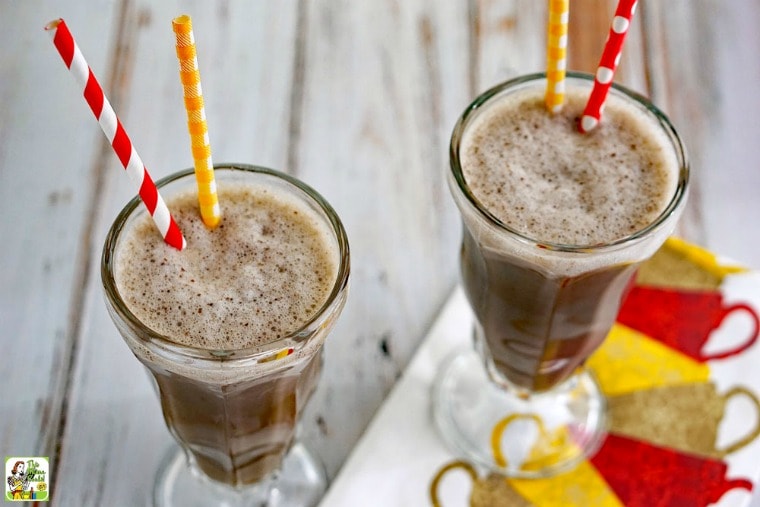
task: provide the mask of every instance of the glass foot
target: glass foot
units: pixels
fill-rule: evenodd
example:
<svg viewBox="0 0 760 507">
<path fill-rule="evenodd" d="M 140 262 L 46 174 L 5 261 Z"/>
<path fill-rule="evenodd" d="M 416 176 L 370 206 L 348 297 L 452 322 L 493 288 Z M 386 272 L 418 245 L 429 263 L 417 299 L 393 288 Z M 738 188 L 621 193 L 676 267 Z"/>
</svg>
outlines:
<svg viewBox="0 0 760 507">
<path fill-rule="evenodd" d="M 548 477 L 570 469 L 586 457 L 597 451 L 605 434 L 605 401 L 594 379 L 586 372 L 580 372 L 552 390 L 523 399 L 493 383 L 488 377 L 480 356 L 473 349 L 455 355 L 444 364 L 435 383 L 433 398 L 435 420 L 441 434 L 451 449 L 463 457 L 488 469 L 510 477 L 529 478 Z"/>
<path fill-rule="evenodd" d="M 308 451 L 302 444 L 296 443 L 285 457 L 281 470 L 266 480 L 245 488 L 236 488 L 214 481 L 191 469 L 183 452 L 178 449 L 171 449 L 165 457 L 159 470 L 153 493 L 153 505 L 163 507 L 180 506 L 184 507 L 199 506 L 242 507 L 315 507 L 326 491 L 327 481 L 323 467 Z"/>
</svg>

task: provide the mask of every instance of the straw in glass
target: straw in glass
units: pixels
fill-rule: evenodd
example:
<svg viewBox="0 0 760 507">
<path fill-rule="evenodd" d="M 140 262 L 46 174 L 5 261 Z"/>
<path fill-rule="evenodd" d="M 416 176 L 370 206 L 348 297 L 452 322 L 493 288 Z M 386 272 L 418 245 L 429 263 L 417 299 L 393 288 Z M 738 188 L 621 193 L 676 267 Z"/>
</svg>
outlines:
<svg viewBox="0 0 760 507">
<path fill-rule="evenodd" d="M 191 148 L 194 164 L 200 211 L 203 220 L 207 227 L 213 228 L 219 223 L 221 215 L 214 175 L 208 132 L 194 37 L 192 29 L 192 21 L 189 15 L 182 15 L 172 20 L 172 25 L 176 38 L 176 51 L 180 66 L 180 78 L 183 86 L 185 107 L 188 119 L 188 129 L 191 141 Z"/>
<path fill-rule="evenodd" d="M 84 96 L 102 130 L 136 188 L 142 200 L 164 240 L 169 245 L 180 250 L 185 248 L 186 242 L 178 226 L 171 215 L 141 159 L 135 150 L 131 141 L 100 86 L 63 19 L 59 18 L 47 24 L 45 28 L 52 36 L 54 44 L 78 85 L 84 90 Z"/>
<path fill-rule="evenodd" d="M 626 36 L 637 5 L 637 0 L 620 0 L 618 5 L 595 77 L 594 85 L 579 125 L 579 130 L 584 133 L 589 132 L 595 128 L 600 122 L 605 101 L 613 80 L 615 71 L 619 63 L 623 45 Z"/>
<path fill-rule="evenodd" d="M 566 66 L 568 24 L 569 12 L 569 0 L 549 0 L 549 15 L 547 31 L 547 60 L 545 101 L 547 109 L 553 113 L 559 112 L 564 104 Z"/>
</svg>

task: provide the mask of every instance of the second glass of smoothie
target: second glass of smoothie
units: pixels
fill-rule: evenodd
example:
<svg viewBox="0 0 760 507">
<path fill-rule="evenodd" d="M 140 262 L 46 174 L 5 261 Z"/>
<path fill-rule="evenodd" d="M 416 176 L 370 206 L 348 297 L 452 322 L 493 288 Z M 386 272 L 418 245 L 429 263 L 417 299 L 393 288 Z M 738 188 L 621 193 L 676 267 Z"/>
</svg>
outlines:
<svg viewBox="0 0 760 507">
<path fill-rule="evenodd" d="M 449 186 L 464 223 L 460 263 L 464 289 L 475 316 L 475 351 L 455 356 L 440 372 L 434 400 L 436 421 L 444 437 L 455 449 L 484 466 L 516 477 L 543 477 L 565 470 L 596 450 L 605 432 L 604 401 L 592 377 L 582 369 L 583 363 L 607 336 L 637 265 L 651 256 L 671 233 L 685 203 L 689 172 L 683 144 L 665 115 L 644 98 L 617 85 L 610 91 L 602 123 L 589 134 L 580 134 L 576 127 L 594 80 L 592 76 L 568 72 L 565 105 L 560 113 L 549 113 L 544 103 L 546 82 L 543 73 L 521 77 L 496 86 L 479 96 L 466 110 L 455 127 L 451 140 Z"/>
<path fill-rule="evenodd" d="M 137 198 L 128 204 L 116 219 L 106 240 L 100 270 L 110 316 L 133 353 L 146 367 L 157 385 L 165 422 L 181 449 L 167 456 L 154 487 L 155 505 L 315 505 L 327 486 L 321 465 L 295 440 L 297 423 L 320 375 L 322 346 L 346 302 L 349 276 L 348 238 L 336 213 L 318 193 L 300 181 L 276 171 L 259 167 L 225 164 L 214 167 L 223 219 L 215 229 L 207 229 L 200 218 L 195 180 L 192 168 L 156 182 L 186 239 L 187 247 L 181 252 L 166 245 Z"/>
</svg>

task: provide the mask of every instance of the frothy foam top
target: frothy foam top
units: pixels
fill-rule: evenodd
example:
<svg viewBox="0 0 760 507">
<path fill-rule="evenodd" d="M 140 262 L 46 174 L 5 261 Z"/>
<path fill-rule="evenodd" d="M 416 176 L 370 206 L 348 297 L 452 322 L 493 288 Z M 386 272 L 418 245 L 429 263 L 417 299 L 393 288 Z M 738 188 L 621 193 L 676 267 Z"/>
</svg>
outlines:
<svg viewBox="0 0 760 507">
<path fill-rule="evenodd" d="M 219 226 L 209 231 L 200 219 L 196 191 L 189 191 L 172 196 L 167 203 L 187 241 L 187 248 L 181 252 L 164 244 L 148 215 L 138 218 L 130 229 L 124 232 L 115 259 L 114 277 L 120 294 L 129 308 L 146 326 L 178 343 L 206 349 L 241 349 L 273 342 L 301 328 L 327 300 L 337 276 L 339 255 L 330 230 L 308 206 L 293 197 L 263 185 L 239 184 L 232 185 L 219 182 L 218 192 L 223 218 Z"/>
<path fill-rule="evenodd" d="M 606 243 L 625 237 L 649 225 L 664 211 L 673 195 L 677 184 L 678 166 L 670 141 L 657 125 L 641 111 L 610 93 L 601 125 L 591 133 L 582 134 L 577 131 L 577 119 L 582 113 L 588 92 L 577 88 L 568 89 L 563 111 L 553 115 L 546 111 L 543 86 L 516 91 L 501 99 L 476 117 L 464 136 L 460 150 L 461 165 L 465 180 L 475 198 L 496 217 L 512 229 L 539 242 L 573 245 L 592 245 Z"/>
</svg>

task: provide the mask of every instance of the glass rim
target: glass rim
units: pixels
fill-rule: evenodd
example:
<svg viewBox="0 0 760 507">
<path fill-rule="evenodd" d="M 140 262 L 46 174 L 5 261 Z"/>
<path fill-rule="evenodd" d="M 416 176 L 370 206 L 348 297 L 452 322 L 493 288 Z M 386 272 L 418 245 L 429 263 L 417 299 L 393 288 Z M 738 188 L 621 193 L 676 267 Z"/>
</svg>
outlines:
<svg viewBox="0 0 760 507">
<path fill-rule="evenodd" d="M 342 301 L 349 282 L 350 264 L 350 251 L 346 232 L 340 218 L 327 200 L 312 187 L 298 179 L 283 172 L 260 166 L 236 163 L 214 163 L 214 170 L 257 174 L 275 178 L 295 187 L 304 199 L 313 201 L 325 216 L 338 245 L 338 268 L 332 288 L 325 301 L 304 324 L 297 329 L 282 337 L 262 345 L 236 349 L 210 349 L 177 343 L 165 335 L 154 330 L 141 321 L 129 308 L 122 298 L 115 281 L 113 270 L 115 249 L 121 233 L 128 221 L 140 207 L 146 212 L 139 196 L 134 196 L 121 210 L 110 227 L 105 240 L 101 257 L 101 281 L 106 296 L 112 308 L 130 328 L 137 331 L 138 341 L 150 347 L 157 347 L 166 353 L 196 359 L 229 360 L 264 359 L 274 352 L 291 346 L 296 351 L 303 347 L 318 326 Z M 156 181 L 156 186 L 160 189 L 171 183 L 194 175 L 194 168 L 188 168 L 171 174 Z"/>
<path fill-rule="evenodd" d="M 667 116 L 646 97 L 619 84 L 613 82 L 611 92 L 629 99 L 647 112 L 660 126 L 672 145 L 679 168 L 676 187 L 668 204 L 658 216 L 643 228 L 610 242 L 591 244 L 576 244 L 556 243 L 540 240 L 520 232 L 506 224 L 494 215 L 474 196 L 466 182 L 460 162 L 459 151 L 464 135 L 474 116 L 493 99 L 510 90 L 521 85 L 546 79 L 546 72 L 539 72 L 513 78 L 496 85 L 477 96 L 467 107 L 457 121 L 452 132 L 449 148 L 450 171 L 449 176 L 453 178 L 459 190 L 473 209 L 491 226 L 523 243 L 547 250 L 572 253 L 584 253 L 610 251 L 637 241 L 658 229 L 674 214 L 686 197 L 690 173 L 688 157 L 684 143 Z M 595 77 L 591 74 L 569 70 L 566 74 L 567 80 L 593 83 Z"/>
</svg>

